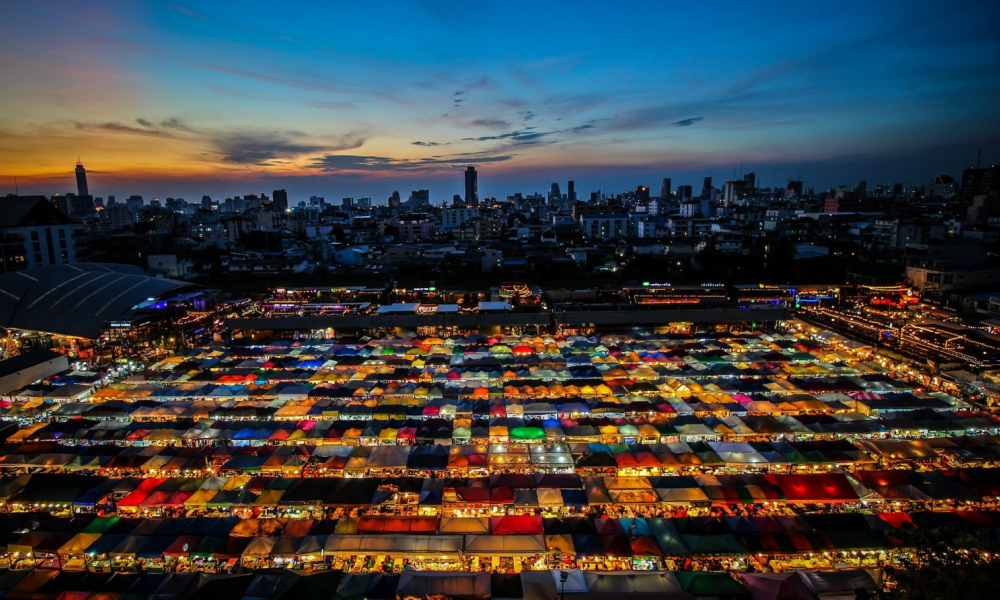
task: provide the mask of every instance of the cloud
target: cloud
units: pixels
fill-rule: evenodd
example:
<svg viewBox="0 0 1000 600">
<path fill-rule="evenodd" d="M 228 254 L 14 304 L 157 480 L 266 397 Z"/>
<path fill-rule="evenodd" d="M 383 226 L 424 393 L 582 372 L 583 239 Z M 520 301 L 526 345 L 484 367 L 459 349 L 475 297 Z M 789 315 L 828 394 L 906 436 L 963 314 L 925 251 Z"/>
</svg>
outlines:
<svg viewBox="0 0 1000 600">
<path fill-rule="evenodd" d="M 463 141 L 487 141 L 508 140 L 516 142 L 525 142 L 535 140 L 545 136 L 551 135 L 556 132 L 547 132 L 533 131 L 535 127 L 528 127 L 526 128 L 492 136 L 485 136 L 469 138 L 463 138 Z"/>
<path fill-rule="evenodd" d="M 223 155 L 222 161 L 236 164 L 261 165 L 274 164 L 275 159 L 284 159 L 297 156 L 322 152 L 328 153 L 359 148 L 364 144 L 365 138 L 359 133 L 347 133 L 335 142 L 327 144 L 299 141 L 305 135 L 300 132 L 292 131 L 288 132 L 244 132 L 223 134 L 214 138 L 212 142 L 218 153 Z"/>
<path fill-rule="evenodd" d="M 172 117 L 167 119 L 160 122 L 160 127 L 169 129 L 173 129 L 190 132 L 194 132 L 195 130 L 188 126 L 182 121 L 176 117 Z"/>
<path fill-rule="evenodd" d="M 412 145 L 430 147 L 440 146 L 448 144 L 446 143 L 437 142 L 419 141 L 414 141 L 410 143 Z"/>
<path fill-rule="evenodd" d="M 141 135 L 161 135 L 162 132 L 154 127 L 150 123 L 148 128 L 142 119 L 137 119 L 136 122 L 145 127 L 140 128 L 115 122 L 97 123 L 99 124 L 75 122 L 75 127 L 80 130 L 89 131 L 102 131 L 114 133 Z"/>
<path fill-rule="evenodd" d="M 271 74 L 214 65 L 200 64 L 191 65 L 203 69 L 286 86 L 304 90 L 343 94 L 351 94 L 383 99 L 405 104 L 400 95 L 392 93 L 387 90 L 377 90 L 358 86 L 336 84 L 320 73 L 304 72 L 296 75 L 284 71 L 280 74 Z"/>
<path fill-rule="evenodd" d="M 327 172 L 352 171 L 392 172 L 429 171 L 455 167 L 463 165 L 502 162 L 512 159 L 515 155 L 509 154 L 504 155 L 474 156 L 459 155 L 416 159 L 399 159 L 387 157 L 334 154 L 326 154 L 325 156 L 314 158 L 306 167 Z"/>
<path fill-rule="evenodd" d="M 506 129 L 510 127 L 510 123 L 504 120 L 487 118 L 488 119 L 477 119 L 472 121 L 471 124 L 475 126 L 500 129 Z"/>
<path fill-rule="evenodd" d="M 703 117 L 696 117 L 690 118 L 680 120 L 673 122 L 673 126 L 684 127 L 688 127 L 698 122 L 703 120 Z"/>
<path fill-rule="evenodd" d="M 312 101 L 307 104 L 312 108 L 322 109 L 345 110 L 356 108 L 356 104 L 351 101 Z"/>
<path fill-rule="evenodd" d="M 569 131 L 575 133 L 577 132 L 595 128 L 595 125 L 591 123 L 586 124 L 570 128 Z"/>
</svg>

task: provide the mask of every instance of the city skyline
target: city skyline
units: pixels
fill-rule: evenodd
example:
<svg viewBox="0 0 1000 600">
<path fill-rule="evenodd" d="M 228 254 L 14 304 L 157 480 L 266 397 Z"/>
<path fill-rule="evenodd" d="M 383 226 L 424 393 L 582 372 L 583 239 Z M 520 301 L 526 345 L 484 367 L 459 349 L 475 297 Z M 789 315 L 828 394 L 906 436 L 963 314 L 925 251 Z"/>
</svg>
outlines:
<svg viewBox="0 0 1000 600">
<path fill-rule="evenodd" d="M 937 171 L 957 176 L 982 147 L 982 164 L 997 162 L 1000 119 L 992 100 L 1000 89 L 1000 37 L 990 25 L 999 11 L 993 3 L 847 5 L 831 17 L 819 7 L 780 4 L 764 8 L 718 3 L 712 11 L 644 5 L 629 13 L 535 7 L 420 3 L 398 3 L 390 15 L 355 14 L 352 7 L 298 7 L 284 16 L 258 5 L 154 6 L 109 2 L 83 5 L 56 2 L 4 7 L 9 17 L 0 25 L 5 89 L 0 95 L 0 190 L 47 194 L 74 191 L 71 164 L 82 159 L 93 195 L 213 197 L 286 189 L 292 201 L 318 196 L 368 196 L 381 203 L 395 190 L 430 189 L 435 203 L 464 193 L 462 170 L 476 165 L 480 197 L 547 191 L 550 182 L 575 180 L 579 197 L 597 189 L 613 193 L 644 185 L 657 189 L 663 176 L 680 185 L 696 185 L 707 175 L 720 184 L 737 176 L 741 163 L 765 186 L 783 186 L 792 176 L 817 189 L 858 182 L 928 184 Z"/>
</svg>

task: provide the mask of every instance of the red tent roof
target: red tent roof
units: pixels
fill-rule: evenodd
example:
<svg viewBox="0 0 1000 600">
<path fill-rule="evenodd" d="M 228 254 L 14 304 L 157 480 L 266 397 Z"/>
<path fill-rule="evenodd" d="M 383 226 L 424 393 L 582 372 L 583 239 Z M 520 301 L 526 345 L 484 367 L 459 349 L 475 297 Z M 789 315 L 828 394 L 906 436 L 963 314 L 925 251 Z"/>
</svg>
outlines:
<svg viewBox="0 0 1000 600">
<path fill-rule="evenodd" d="M 780 475 L 765 475 L 767 479 L 782 489 L 787 501 L 791 503 L 840 503 L 857 502 L 859 498 L 845 475 L 841 473 L 831 473 L 829 474 L 802 474 Z"/>
<path fill-rule="evenodd" d="M 512 534 L 543 534 L 542 518 L 539 516 L 515 515 L 507 515 L 509 516 L 491 517 L 491 533 L 495 535 Z"/>
</svg>

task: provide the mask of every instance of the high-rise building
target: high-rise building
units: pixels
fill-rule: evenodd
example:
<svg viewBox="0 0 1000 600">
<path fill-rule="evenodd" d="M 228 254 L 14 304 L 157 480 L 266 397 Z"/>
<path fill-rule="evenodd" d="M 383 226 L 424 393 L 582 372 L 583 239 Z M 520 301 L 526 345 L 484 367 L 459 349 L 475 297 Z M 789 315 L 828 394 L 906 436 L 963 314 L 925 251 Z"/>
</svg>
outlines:
<svg viewBox="0 0 1000 600">
<path fill-rule="evenodd" d="M 798 197 L 802 196 L 803 189 L 803 185 L 801 180 L 791 180 L 787 183 L 786 190 L 786 195 L 793 197 Z"/>
<path fill-rule="evenodd" d="M 478 204 L 478 179 L 476 170 L 474 166 L 468 166 L 465 172 L 465 199 L 466 205 L 472 206 Z"/>
<path fill-rule="evenodd" d="M 388 200 L 388 207 L 398 207 L 401 203 L 401 197 L 398 191 L 394 191 L 391 195 Z"/>
<path fill-rule="evenodd" d="M 75 172 L 77 185 L 77 196 L 89 196 L 89 190 L 87 180 L 86 171 L 81 161 L 76 162 Z"/>
<path fill-rule="evenodd" d="M 704 177 L 703 183 L 703 187 L 701 193 L 701 199 L 706 199 L 711 200 L 713 192 L 712 177 Z"/>
<path fill-rule="evenodd" d="M 567 196 L 569 202 L 572 203 L 576 201 L 575 182 L 572 180 L 568 181 Z"/>
<path fill-rule="evenodd" d="M 411 192 L 408 200 L 408 204 L 413 205 L 427 205 L 430 203 L 429 196 L 429 190 L 425 189 L 420 190 L 415 190 Z"/>
<path fill-rule="evenodd" d="M 677 187 L 677 196 L 679 200 L 691 199 L 693 191 L 692 186 L 688 185 L 683 185 Z"/>
<path fill-rule="evenodd" d="M 671 182 L 671 178 L 663 178 L 662 182 L 660 195 L 661 199 L 668 200 L 671 198 L 672 192 Z"/>
<path fill-rule="evenodd" d="M 862 179 L 856 189 L 856 192 L 859 197 L 863 197 L 867 196 L 867 181 Z"/>
<path fill-rule="evenodd" d="M 82 196 L 73 194 L 67 194 L 68 208 L 69 210 L 68 215 L 75 218 L 80 218 L 85 217 L 94 213 L 94 206 L 93 197 L 89 195 Z"/>
<path fill-rule="evenodd" d="M 730 207 L 747 195 L 749 190 L 749 186 L 746 179 L 741 180 L 727 181 L 724 186 L 723 201 L 724 206 Z"/>
<path fill-rule="evenodd" d="M 284 188 L 279 190 L 274 190 L 272 194 L 272 200 L 274 205 L 278 208 L 282 210 L 287 210 L 289 205 L 288 204 L 288 197 L 287 192 Z"/>
<path fill-rule="evenodd" d="M 638 202 L 647 203 L 650 198 L 650 191 L 648 187 L 640 185 L 635 188 L 635 201 Z"/>
<path fill-rule="evenodd" d="M 963 200 L 970 201 L 977 196 L 982 195 L 996 195 L 1000 187 L 1000 165 L 994 165 L 994 166 L 982 168 L 974 168 L 970 167 L 963 170 L 959 195 Z"/>
<path fill-rule="evenodd" d="M 548 200 L 550 204 L 556 203 L 560 202 L 562 197 L 560 188 L 558 182 L 553 182 L 550 187 L 550 190 L 548 196 Z"/>
</svg>

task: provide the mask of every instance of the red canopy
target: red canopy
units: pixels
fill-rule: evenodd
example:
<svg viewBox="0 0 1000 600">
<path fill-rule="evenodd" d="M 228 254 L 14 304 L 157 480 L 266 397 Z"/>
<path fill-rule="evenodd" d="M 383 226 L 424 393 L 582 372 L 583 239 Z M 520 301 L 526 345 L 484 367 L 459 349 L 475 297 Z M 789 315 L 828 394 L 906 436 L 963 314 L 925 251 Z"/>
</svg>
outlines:
<svg viewBox="0 0 1000 600">
<path fill-rule="evenodd" d="M 358 533 L 436 533 L 438 526 L 438 518 L 433 516 L 418 516 L 414 517 L 373 515 L 360 517 L 358 524 Z"/>
<path fill-rule="evenodd" d="M 844 503 L 857 502 L 859 498 L 845 475 L 841 473 L 831 473 L 827 474 L 771 474 L 764 476 L 780 488 L 789 503 Z"/>
<path fill-rule="evenodd" d="M 203 536 L 193 535 L 183 535 L 178 537 L 173 544 L 163 551 L 163 556 L 188 556 L 190 551 L 194 549 L 201 540 Z"/>
<path fill-rule="evenodd" d="M 635 556 L 662 556 L 662 552 L 659 547 L 655 539 L 651 536 L 644 535 L 640 535 L 629 540 L 632 552 Z"/>
<path fill-rule="evenodd" d="M 542 518 L 539 516 L 515 515 L 508 515 L 499 517 L 491 517 L 491 533 L 495 535 L 514 534 L 543 534 Z"/>
</svg>

